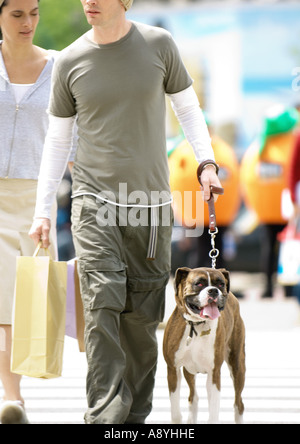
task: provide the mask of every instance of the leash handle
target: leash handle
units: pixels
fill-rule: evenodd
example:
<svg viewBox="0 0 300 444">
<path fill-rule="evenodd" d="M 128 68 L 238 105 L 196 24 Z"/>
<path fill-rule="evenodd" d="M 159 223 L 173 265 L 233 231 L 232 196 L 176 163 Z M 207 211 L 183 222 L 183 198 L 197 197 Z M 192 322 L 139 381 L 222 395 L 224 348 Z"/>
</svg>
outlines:
<svg viewBox="0 0 300 444">
<path fill-rule="evenodd" d="M 224 189 L 219 187 L 211 186 L 210 188 L 211 192 L 211 196 L 207 203 L 208 203 L 209 217 L 209 228 L 210 232 L 215 232 L 217 231 L 216 218 L 215 207 L 214 194 L 223 195 L 224 193 Z"/>
<path fill-rule="evenodd" d="M 210 231 L 215 232 L 216 230 L 216 219 L 214 203 L 214 194 L 223 195 L 224 193 L 224 189 L 220 187 L 212 186 L 210 186 L 211 195 L 209 201 L 208 200 L 209 214 L 209 225 Z M 204 169 L 209 165 L 211 165 L 215 167 L 216 173 L 218 175 L 220 167 L 219 166 L 214 160 L 205 160 L 198 166 L 197 171 L 197 178 L 202 188 L 203 186 L 201 180 L 201 176 Z"/>
</svg>

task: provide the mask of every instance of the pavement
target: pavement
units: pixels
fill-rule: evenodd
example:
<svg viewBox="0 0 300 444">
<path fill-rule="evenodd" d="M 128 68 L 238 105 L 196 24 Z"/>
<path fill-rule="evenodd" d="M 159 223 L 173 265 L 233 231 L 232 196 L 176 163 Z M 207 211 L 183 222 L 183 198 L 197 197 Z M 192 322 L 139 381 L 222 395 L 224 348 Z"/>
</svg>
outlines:
<svg viewBox="0 0 300 444">
<path fill-rule="evenodd" d="M 300 424 L 300 308 L 295 298 L 283 296 L 281 288 L 277 289 L 274 297 L 269 299 L 261 299 L 260 295 L 263 278 L 259 275 L 233 273 L 232 278 L 233 290 L 242 291 L 246 296 L 240 300 L 241 311 L 246 327 L 246 351 L 247 367 L 246 384 L 243 396 L 245 407 L 244 419 L 246 424 Z M 54 380 L 22 379 L 22 393 L 26 401 L 26 408 L 31 424 L 83 424 L 83 416 L 86 409 L 85 386 L 86 363 L 84 354 L 79 353 L 76 341 L 66 337 L 65 345 L 63 377 Z M 162 344 L 164 329 L 163 323 L 158 332 L 159 358 L 153 405 L 153 410 L 147 421 L 148 424 L 170 424 L 170 406 L 166 375 L 166 367 L 162 354 Z M 233 411 L 234 395 L 231 379 L 225 364 L 222 370 L 222 392 L 220 422 L 226 424 L 233 424 Z M 199 424 L 206 423 L 208 416 L 207 402 L 205 384 L 207 378 L 203 375 L 198 375 L 197 382 L 199 401 Z M 181 406 L 184 418 L 188 417 L 188 387 L 183 383 L 181 398 Z M 174 297 L 171 282 L 167 292 L 166 322 L 174 307 Z"/>
</svg>

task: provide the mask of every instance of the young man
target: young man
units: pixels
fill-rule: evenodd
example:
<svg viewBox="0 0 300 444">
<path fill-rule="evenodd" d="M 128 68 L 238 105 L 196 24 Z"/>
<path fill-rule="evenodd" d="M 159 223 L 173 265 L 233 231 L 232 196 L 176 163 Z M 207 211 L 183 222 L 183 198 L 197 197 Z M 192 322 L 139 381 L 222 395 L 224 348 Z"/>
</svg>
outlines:
<svg viewBox="0 0 300 444">
<path fill-rule="evenodd" d="M 50 123 L 40 175 L 35 221 L 30 234 L 36 243 L 42 238 L 44 247 L 48 247 L 49 209 L 66 165 L 73 123 L 77 119 L 79 141 L 73 172 L 72 230 L 78 263 L 86 326 L 85 340 L 88 365 L 87 386 L 88 410 L 85 416 L 86 423 L 97 424 L 144 423 L 152 408 L 152 399 L 157 359 L 156 329 L 163 317 L 166 285 L 169 279 L 172 223 L 165 130 L 165 94 L 170 95 L 175 110 L 188 138 L 195 150 L 199 162 L 210 160 L 203 170 L 201 177 L 206 200 L 210 197 L 209 185 L 220 186 L 208 131 L 189 75 L 184 67 L 177 48 L 169 33 L 164 30 L 128 21 L 125 14 L 134 0 L 81 0 L 88 21 L 93 28 L 63 51 L 54 71 L 50 109 Z"/>
</svg>

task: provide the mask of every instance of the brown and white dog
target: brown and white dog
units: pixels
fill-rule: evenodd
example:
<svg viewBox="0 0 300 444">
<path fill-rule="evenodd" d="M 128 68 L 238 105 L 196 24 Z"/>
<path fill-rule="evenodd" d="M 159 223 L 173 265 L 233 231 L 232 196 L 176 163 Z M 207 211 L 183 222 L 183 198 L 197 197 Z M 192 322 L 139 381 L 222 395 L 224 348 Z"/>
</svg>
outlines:
<svg viewBox="0 0 300 444">
<path fill-rule="evenodd" d="M 180 407 L 180 394 L 181 366 L 190 389 L 189 404 L 189 424 L 197 424 L 198 398 L 195 385 L 195 375 L 199 373 L 207 374 L 207 389 L 209 409 L 209 423 L 217 423 L 219 419 L 221 380 L 221 368 L 224 361 L 228 364 L 233 381 L 235 392 L 235 422 L 239 424 L 243 423 L 243 417 L 244 407 L 241 396 L 245 382 L 245 328 L 242 320 L 238 301 L 230 291 L 230 279 L 228 271 L 224 269 L 197 268 L 197 269 L 181 268 L 176 271 L 175 282 L 176 307 L 166 327 L 164 338 L 164 357 L 168 367 L 168 382 L 170 395 L 172 423 L 178 424 L 182 422 Z"/>
</svg>

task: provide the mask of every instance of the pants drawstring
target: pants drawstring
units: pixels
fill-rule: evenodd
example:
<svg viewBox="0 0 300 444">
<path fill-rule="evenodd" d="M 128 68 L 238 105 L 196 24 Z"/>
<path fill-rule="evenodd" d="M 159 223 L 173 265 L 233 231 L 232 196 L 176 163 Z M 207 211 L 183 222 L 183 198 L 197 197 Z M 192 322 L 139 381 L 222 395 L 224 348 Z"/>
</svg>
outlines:
<svg viewBox="0 0 300 444">
<path fill-rule="evenodd" d="M 159 218 L 159 208 L 157 207 L 152 207 L 151 210 L 151 226 L 150 230 L 149 243 L 147 255 L 147 260 L 155 260 L 156 253 L 157 247 L 158 232 Z"/>
</svg>

